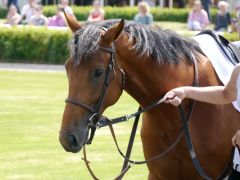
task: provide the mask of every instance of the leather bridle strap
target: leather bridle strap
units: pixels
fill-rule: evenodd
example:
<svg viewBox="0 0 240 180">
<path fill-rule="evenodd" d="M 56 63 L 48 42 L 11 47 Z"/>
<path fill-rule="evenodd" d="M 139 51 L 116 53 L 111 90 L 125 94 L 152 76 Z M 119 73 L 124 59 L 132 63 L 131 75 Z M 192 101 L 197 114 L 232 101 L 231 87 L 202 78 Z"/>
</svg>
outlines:
<svg viewBox="0 0 240 180">
<path fill-rule="evenodd" d="M 94 113 L 94 108 L 93 108 L 90 106 L 86 104 L 81 102 L 81 101 L 76 100 L 72 98 L 66 98 L 65 102 L 68 103 L 74 104 L 74 105 L 78 106 L 83 107 L 89 111 L 89 112 Z"/>
<path fill-rule="evenodd" d="M 193 163 L 199 175 L 203 178 L 207 180 L 211 180 L 211 179 L 204 171 L 198 159 L 197 159 L 195 151 L 192 143 L 191 136 L 189 131 L 188 122 L 188 117 L 186 118 L 183 107 L 181 104 L 178 106 L 179 110 L 180 118 L 182 122 L 183 129 L 186 140 L 187 145 L 189 153 L 191 157 Z M 195 83 L 197 83 L 193 86 L 199 86 L 198 81 L 199 83 L 199 79 L 198 74 L 197 72 L 198 68 L 195 56 L 192 53 L 192 56 L 195 66 L 194 65 L 195 71 Z M 191 106 L 194 107 L 195 105 L 195 101 L 191 101 Z M 187 115 L 189 116 L 189 114 Z"/>
<path fill-rule="evenodd" d="M 186 139 L 186 141 L 189 152 L 190 155 L 193 163 L 196 169 L 201 177 L 207 180 L 211 180 L 213 178 L 211 178 L 207 175 L 206 174 L 203 169 L 199 161 L 196 156 L 195 150 L 194 150 L 192 142 L 191 137 L 187 123 L 186 119 L 182 105 L 179 106 L 179 111 L 183 127 L 184 132 Z"/>
<path fill-rule="evenodd" d="M 89 164 L 90 164 L 90 163 L 87 158 L 86 149 L 84 145 L 83 147 L 83 153 L 84 157 L 81 159 L 84 161 L 87 168 L 90 174 L 94 180 L 99 180 L 93 172 Z M 128 164 L 121 172 L 116 178 L 113 179 L 117 180 L 120 180 L 127 172 L 132 166 L 132 164 Z"/>
</svg>

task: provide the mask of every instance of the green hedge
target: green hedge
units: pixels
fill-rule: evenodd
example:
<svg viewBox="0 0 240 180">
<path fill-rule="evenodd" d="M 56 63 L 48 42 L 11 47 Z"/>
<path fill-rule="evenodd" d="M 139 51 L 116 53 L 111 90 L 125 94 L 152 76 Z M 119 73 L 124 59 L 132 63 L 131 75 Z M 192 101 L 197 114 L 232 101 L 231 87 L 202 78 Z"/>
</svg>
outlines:
<svg viewBox="0 0 240 180">
<path fill-rule="evenodd" d="M 45 28 L 26 28 L 28 27 L 20 28 L 14 27 L 12 28 L 0 28 L 0 60 L 16 62 L 44 63 L 55 64 L 59 64 L 64 62 L 68 56 L 67 43 L 71 35 L 69 31 L 49 30 Z"/>
<path fill-rule="evenodd" d="M 153 14 L 154 20 L 155 21 L 167 21 L 182 22 L 186 22 L 188 17 L 189 9 L 186 8 L 182 9 L 173 9 L 165 8 L 161 9 L 158 7 L 156 7 L 151 9 L 151 13 Z M 137 14 L 139 8 L 135 7 L 114 7 L 106 6 L 107 7 L 104 7 L 105 13 L 105 18 L 108 19 L 120 19 L 131 20 L 133 19 L 135 14 Z M 81 7 L 83 6 L 72 6 L 73 10 L 76 16 L 79 21 L 86 21 L 86 20 L 91 9 L 91 7 L 87 6 Z M 44 14 L 47 16 L 52 16 L 55 14 L 56 8 L 55 6 L 45 6 L 44 9 Z M 216 14 L 216 9 L 212 9 L 211 12 L 211 16 L 214 18 Z"/>
<path fill-rule="evenodd" d="M 68 56 L 68 52 L 67 43 L 71 36 L 71 32 L 69 31 L 54 30 L 50 30 L 46 28 L 22 27 L 23 28 L 17 27 L 11 28 L 0 28 L 0 60 L 4 61 L 13 62 L 25 62 L 36 63 L 59 64 L 63 64 Z M 231 41 L 235 41 L 239 39 L 238 33 L 228 34 L 223 35 Z"/>
<path fill-rule="evenodd" d="M 224 33 L 224 37 L 230 41 L 230 42 L 235 41 L 240 41 L 240 35 L 237 33 L 230 33 L 232 34 L 228 33 Z"/>
<path fill-rule="evenodd" d="M 161 9 L 158 7 L 150 9 L 152 14 L 153 14 L 154 20 L 155 21 L 169 21 L 182 22 L 186 22 L 189 11 L 189 9 L 169 9 L 167 8 Z M 138 11 L 137 7 L 112 7 L 106 6 L 108 7 L 104 7 L 106 13 L 105 18 L 108 19 L 119 19 L 132 20 L 137 12 Z M 72 6 L 73 10 L 76 16 L 79 21 L 86 21 L 87 18 L 90 11 L 91 7 L 87 6 Z M 49 17 L 54 15 L 56 11 L 56 6 L 44 6 L 44 14 Z M 0 18 L 5 18 L 7 13 L 5 9 L 0 9 Z M 211 16 L 214 18 L 216 14 L 216 9 L 212 9 L 211 12 Z"/>
<path fill-rule="evenodd" d="M 5 19 L 7 15 L 7 10 L 5 9 L 0 8 L 0 19 Z"/>
</svg>

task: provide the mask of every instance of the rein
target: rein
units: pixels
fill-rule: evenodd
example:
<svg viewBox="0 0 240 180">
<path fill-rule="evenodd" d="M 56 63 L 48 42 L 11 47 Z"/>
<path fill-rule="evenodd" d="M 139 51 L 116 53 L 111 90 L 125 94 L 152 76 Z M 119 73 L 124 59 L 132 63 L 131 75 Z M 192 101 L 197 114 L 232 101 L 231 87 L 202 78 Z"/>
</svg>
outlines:
<svg viewBox="0 0 240 180">
<path fill-rule="evenodd" d="M 107 89 L 110 83 L 113 78 L 109 78 L 113 72 L 116 76 L 114 67 L 117 65 L 117 67 L 120 71 L 122 76 L 122 89 L 124 88 L 125 80 L 125 75 L 124 71 L 120 68 L 115 59 L 115 48 L 113 43 L 112 47 L 104 47 L 100 46 L 99 48 L 105 52 L 110 53 L 111 57 L 105 74 L 104 83 L 102 88 L 101 93 L 97 102 L 93 107 L 83 102 L 70 97 L 65 100 L 66 103 L 70 103 L 77 106 L 84 108 L 90 112 L 91 114 L 88 120 L 88 130 L 86 138 L 85 143 L 86 144 L 91 144 L 95 134 L 96 128 L 100 128 L 102 127 L 109 126 L 112 137 L 119 153 L 123 157 L 125 161 L 121 173 L 115 179 L 119 180 L 123 177 L 126 172 L 135 164 L 144 164 L 149 163 L 162 157 L 172 150 L 178 143 L 184 134 L 185 134 L 188 149 L 193 163 L 197 171 L 202 178 L 209 180 L 211 180 L 211 178 L 207 176 L 200 164 L 196 156 L 191 139 L 190 133 L 189 132 L 188 123 L 191 118 L 194 109 L 195 101 L 190 100 L 189 110 L 187 116 L 185 116 L 184 108 L 180 104 L 179 108 L 180 118 L 182 122 L 182 128 L 179 134 L 174 142 L 166 149 L 162 152 L 155 156 L 149 159 L 142 161 L 136 161 L 129 159 L 131 151 L 135 136 L 140 115 L 145 112 L 158 106 L 166 100 L 165 98 L 162 98 L 144 108 L 139 108 L 139 110 L 134 113 L 109 120 L 108 118 L 101 116 L 100 111 L 101 106 L 103 102 Z M 118 123 L 126 121 L 134 117 L 136 118 L 134 124 L 129 142 L 127 153 L 126 156 L 120 149 L 115 135 L 114 130 L 112 125 Z M 83 147 L 83 159 L 87 168 L 93 179 L 98 180 L 98 179 L 93 172 L 89 164 L 90 163 L 87 158 L 85 145 Z M 193 86 L 198 86 L 199 79 L 198 74 L 198 68 L 195 56 L 191 52 L 194 63 L 194 81 Z M 91 129 L 90 138 L 89 136 L 89 132 Z"/>
<path fill-rule="evenodd" d="M 132 147 L 134 140 L 135 134 L 137 129 L 137 125 L 139 125 L 135 122 L 138 121 L 141 114 L 150 110 L 158 106 L 165 101 L 166 101 L 166 98 L 162 98 L 157 101 L 144 108 L 138 108 L 140 109 L 136 112 L 129 115 L 122 116 L 111 120 L 105 117 L 103 117 L 97 122 L 96 126 L 99 128 L 106 127 L 104 126 L 109 126 L 110 131 L 117 149 L 119 153 L 124 159 L 124 164 L 121 173 L 114 179 L 119 180 L 120 180 L 131 167 L 136 164 L 138 165 L 142 164 L 146 164 L 156 160 L 164 156 L 174 148 L 178 143 L 181 139 L 184 133 L 186 136 L 187 140 L 189 137 L 191 143 L 187 143 L 190 155 L 191 155 L 193 163 L 200 176 L 201 176 L 205 179 L 209 180 L 212 179 L 208 177 L 203 170 L 197 158 L 192 144 L 191 139 L 189 132 L 187 123 L 188 123 L 191 117 L 194 108 L 195 102 L 196 101 L 190 100 L 190 106 L 189 111 L 186 119 L 183 109 L 182 105 L 179 106 L 179 110 L 181 119 L 183 124 L 183 128 L 180 132 L 175 141 L 166 149 L 164 151 L 149 159 L 141 161 L 137 161 L 129 159 L 131 152 Z M 116 136 L 112 125 L 118 123 L 126 121 L 134 117 L 136 118 L 134 124 L 129 142 L 128 149 L 127 151 L 131 151 L 124 155 L 124 154 L 121 150 L 118 144 Z M 192 57 L 194 61 L 194 81 L 193 86 L 198 86 L 199 79 L 198 74 L 198 68 L 197 63 L 195 57 L 192 52 Z M 84 161 L 88 170 L 93 178 L 93 179 L 98 180 L 98 179 L 93 172 L 89 165 L 89 162 L 87 158 L 85 146 L 84 145 L 83 150 L 84 158 L 82 158 Z M 186 134 L 188 132 L 189 136 L 187 136 Z M 131 135 L 134 134 L 133 136 Z M 186 141 L 189 142 L 188 140 Z"/>
</svg>

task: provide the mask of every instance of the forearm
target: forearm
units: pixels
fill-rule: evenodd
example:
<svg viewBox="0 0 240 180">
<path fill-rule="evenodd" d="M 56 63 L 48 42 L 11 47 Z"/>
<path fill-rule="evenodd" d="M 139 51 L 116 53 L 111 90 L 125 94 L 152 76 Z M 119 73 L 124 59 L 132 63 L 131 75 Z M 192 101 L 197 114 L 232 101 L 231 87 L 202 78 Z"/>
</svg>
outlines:
<svg viewBox="0 0 240 180">
<path fill-rule="evenodd" d="M 232 97 L 231 97 L 224 91 L 225 87 L 223 86 L 212 86 L 208 87 L 183 87 L 183 89 L 185 93 L 185 98 L 188 98 L 208 103 L 215 104 L 228 104 L 232 102 L 233 101 Z"/>
</svg>

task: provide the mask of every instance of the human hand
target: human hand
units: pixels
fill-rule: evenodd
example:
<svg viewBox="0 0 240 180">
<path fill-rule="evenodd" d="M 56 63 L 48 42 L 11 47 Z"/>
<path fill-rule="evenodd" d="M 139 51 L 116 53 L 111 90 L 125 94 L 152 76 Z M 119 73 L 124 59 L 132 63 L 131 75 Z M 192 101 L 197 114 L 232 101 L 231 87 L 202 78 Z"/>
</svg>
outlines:
<svg viewBox="0 0 240 180">
<path fill-rule="evenodd" d="M 233 146 L 235 146 L 236 148 L 236 146 L 240 147 L 240 130 L 238 130 L 232 138 L 232 142 Z"/>
<path fill-rule="evenodd" d="M 167 93 L 164 97 L 166 99 L 165 102 L 166 103 L 172 104 L 172 105 L 176 106 L 180 105 L 182 101 L 185 97 L 186 95 L 184 90 L 183 87 L 179 87 L 181 88 L 177 88 L 172 90 Z"/>
</svg>

